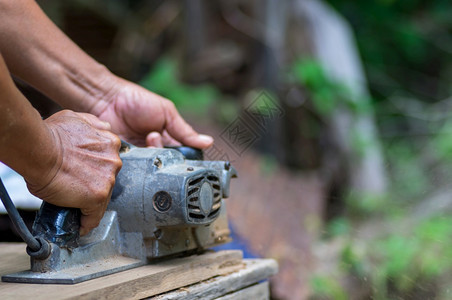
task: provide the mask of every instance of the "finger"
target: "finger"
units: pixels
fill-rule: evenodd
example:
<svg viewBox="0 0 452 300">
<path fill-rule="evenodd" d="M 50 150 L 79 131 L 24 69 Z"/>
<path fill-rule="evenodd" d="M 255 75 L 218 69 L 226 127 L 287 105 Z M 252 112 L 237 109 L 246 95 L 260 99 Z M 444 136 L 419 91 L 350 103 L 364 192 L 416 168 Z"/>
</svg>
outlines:
<svg viewBox="0 0 452 300">
<path fill-rule="evenodd" d="M 170 136 L 166 130 L 164 130 L 162 134 L 162 140 L 164 145 L 167 146 L 181 146 L 181 143 L 174 139 L 174 138 Z"/>
<path fill-rule="evenodd" d="M 110 123 L 103 121 L 102 121 L 94 115 L 86 113 L 77 113 L 78 117 L 79 116 L 89 124 L 94 127 L 101 130 L 105 130 L 109 131 L 111 130 L 111 126 Z"/>
<path fill-rule="evenodd" d="M 98 226 L 106 211 L 111 198 L 114 186 L 114 183 L 111 187 L 106 200 L 93 212 L 89 211 L 90 210 L 81 209 L 82 216 L 81 217 L 81 222 L 80 231 L 79 229 L 80 236 L 83 236 L 90 232 L 90 231 Z"/>
<path fill-rule="evenodd" d="M 115 152 L 118 152 L 121 147 L 121 139 L 115 134 L 110 131 L 104 130 L 106 131 L 98 132 L 101 134 L 106 138 L 111 141 L 111 144 L 115 150 Z"/>
<path fill-rule="evenodd" d="M 113 185 L 110 190 L 107 198 L 107 202 L 106 200 L 103 207 L 103 211 L 102 218 L 104 214 L 107 209 L 109 203 L 111 199 L 112 194 L 114 186 L 115 185 Z"/>
<path fill-rule="evenodd" d="M 79 232 L 81 236 L 85 235 L 98 226 L 100 222 L 103 217 L 109 201 L 107 201 L 104 203 L 95 210 L 93 211 L 89 211 L 89 212 L 83 209 L 81 209 L 82 214 L 81 219 L 80 217 L 81 224 Z M 111 193 L 110 191 L 110 196 L 108 197 L 111 197 Z"/>
<path fill-rule="evenodd" d="M 213 143 L 213 138 L 209 136 L 197 133 L 191 126 L 187 124 L 177 111 L 174 105 L 171 101 L 167 101 L 165 105 L 165 110 L 167 123 L 165 128 L 170 135 L 178 141 L 187 146 L 204 149 L 212 145 Z"/>
<path fill-rule="evenodd" d="M 81 222 L 80 231 L 79 231 L 81 236 L 86 235 L 90 231 L 98 226 L 104 214 L 105 210 L 105 207 L 103 202 L 102 204 L 98 206 L 94 209 L 81 209 L 81 211 L 82 215 L 80 220 Z"/>
<path fill-rule="evenodd" d="M 146 137 L 146 145 L 152 147 L 158 147 L 162 148 L 163 147 L 162 138 L 161 134 L 157 132 L 150 132 Z"/>
</svg>

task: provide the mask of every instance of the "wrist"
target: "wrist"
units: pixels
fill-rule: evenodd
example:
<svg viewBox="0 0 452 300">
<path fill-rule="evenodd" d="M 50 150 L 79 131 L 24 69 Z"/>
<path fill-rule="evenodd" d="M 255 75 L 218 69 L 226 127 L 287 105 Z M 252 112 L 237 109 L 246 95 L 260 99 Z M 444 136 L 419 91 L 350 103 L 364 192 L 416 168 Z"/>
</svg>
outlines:
<svg viewBox="0 0 452 300">
<path fill-rule="evenodd" d="M 87 104 L 85 112 L 98 116 L 106 109 L 113 100 L 116 93 L 119 82 L 118 77 L 112 73 L 105 66 L 101 66 L 104 67 L 100 69 L 98 74 L 92 79 L 93 84 L 91 85 L 91 89 L 86 93 L 85 100 Z"/>
<path fill-rule="evenodd" d="M 44 187 L 51 182 L 61 167 L 62 163 L 62 153 L 63 149 L 61 146 L 62 141 L 60 136 L 46 124 L 45 120 L 41 120 L 40 128 L 36 132 L 39 139 L 34 140 L 30 145 L 30 152 L 23 154 L 23 161 L 25 168 L 23 172 L 20 172 L 29 186 L 34 187 L 35 190 L 40 187 Z"/>
<path fill-rule="evenodd" d="M 47 178 L 57 163 L 58 153 L 55 147 L 58 143 L 52 133 L 48 129 L 37 110 L 33 108 L 27 100 L 20 92 L 14 84 L 11 78 L 1 55 L 0 57 L 0 160 L 9 166 L 27 179 L 34 181 Z"/>
<path fill-rule="evenodd" d="M 2 147 L 0 156 L 2 161 L 23 176 L 27 182 L 35 185 L 39 185 L 45 182 L 49 182 L 54 175 L 61 164 L 58 160 L 60 156 L 59 154 L 60 148 L 58 138 L 47 127 L 37 111 L 30 107 L 30 110 L 26 111 L 21 114 L 20 119 L 15 118 L 17 121 L 10 122 L 14 125 L 7 128 L 7 130 L 2 132 L 2 143 L 6 147 Z"/>
<path fill-rule="evenodd" d="M 89 66 L 89 67 L 74 69 L 68 66 L 64 66 L 62 71 L 64 80 L 62 94 L 52 97 L 54 100 L 64 107 L 75 111 L 86 112 L 96 115 L 107 106 L 110 98 L 109 94 L 113 87 L 115 76 L 103 65 L 93 61 Z"/>
</svg>

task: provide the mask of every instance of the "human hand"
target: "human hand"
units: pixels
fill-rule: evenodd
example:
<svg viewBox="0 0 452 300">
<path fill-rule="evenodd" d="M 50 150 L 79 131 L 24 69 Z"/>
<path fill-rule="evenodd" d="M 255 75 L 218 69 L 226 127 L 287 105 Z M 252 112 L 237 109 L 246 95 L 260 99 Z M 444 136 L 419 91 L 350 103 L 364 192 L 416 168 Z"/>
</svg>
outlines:
<svg viewBox="0 0 452 300">
<path fill-rule="evenodd" d="M 106 95 L 103 103 L 107 103 L 102 108 L 96 107 L 96 114 L 101 120 L 109 122 L 114 133 L 118 134 L 121 138 L 130 142 L 138 146 L 149 146 L 162 147 L 165 145 L 184 145 L 203 149 L 208 147 L 213 144 L 213 139 L 209 136 L 199 134 L 189 125 L 182 118 L 171 101 L 149 91 L 135 84 L 120 78 L 112 76 L 114 82 L 113 87 Z"/>
<path fill-rule="evenodd" d="M 50 155 L 55 155 L 56 164 L 49 165 L 49 170 L 42 170 L 42 174 L 48 174 L 42 178 L 30 180 L 25 178 L 28 187 L 31 193 L 45 201 L 63 207 L 76 207 L 82 210 L 80 234 L 84 235 L 97 226 L 102 218 L 110 199 L 116 176 L 122 165 L 121 159 L 119 157 L 120 139 L 110 131 L 110 124 L 101 121 L 93 115 L 65 110 L 57 113 L 43 121 L 53 137 L 55 153 Z"/>
</svg>

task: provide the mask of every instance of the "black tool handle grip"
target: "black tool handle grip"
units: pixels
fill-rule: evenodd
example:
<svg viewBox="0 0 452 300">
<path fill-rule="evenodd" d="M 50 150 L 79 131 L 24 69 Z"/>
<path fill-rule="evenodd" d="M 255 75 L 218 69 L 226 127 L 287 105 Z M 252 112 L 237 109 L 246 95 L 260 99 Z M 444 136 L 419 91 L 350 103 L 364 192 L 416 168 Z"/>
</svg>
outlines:
<svg viewBox="0 0 452 300">
<path fill-rule="evenodd" d="M 201 149 L 185 146 L 167 146 L 164 148 L 172 149 L 176 150 L 183 154 L 186 159 L 193 160 L 202 160 L 204 159 L 203 155 L 203 151 Z"/>
<path fill-rule="evenodd" d="M 64 246 L 69 248 L 73 248 L 78 246 L 81 213 L 79 208 L 73 208 L 61 207 L 48 203 L 44 201 L 35 219 L 32 230 L 34 236 L 44 237 L 43 238 L 62 247 Z"/>
<path fill-rule="evenodd" d="M 41 237 L 62 247 L 74 248 L 78 246 L 81 213 L 80 209 L 76 208 L 61 207 L 45 202 L 43 202 L 33 224 L 33 235 Z M 124 141 L 121 141 L 121 147 L 119 151 L 120 154 L 128 151 L 135 146 L 132 145 Z"/>
</svg>

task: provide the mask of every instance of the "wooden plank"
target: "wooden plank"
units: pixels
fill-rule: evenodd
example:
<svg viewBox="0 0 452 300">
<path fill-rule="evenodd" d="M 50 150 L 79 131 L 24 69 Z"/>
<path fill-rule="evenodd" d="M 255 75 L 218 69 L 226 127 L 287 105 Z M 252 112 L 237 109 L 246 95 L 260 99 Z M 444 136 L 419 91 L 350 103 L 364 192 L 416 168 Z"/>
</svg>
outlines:
<svg viewBox="0 0 452 300">
<path fill-rule="evenodd" d="M 231 250 L 230 251 L 210 252 L 200 255 L 195 255 L 183 258 L 177 258 L 133 269 L 110 275 L 73 285 L 37 284 L 8 283 L 0 282 L 0 299 L 7 299 L 127 299 L 139 299 L 152 296 L 184 286 L 190 285 L 213 277 L 237 271 L 243 268 L 241 251 Z M 10 244 L 0 243 L 0 275 L 29 269 L 29 260 L 22 244 Z"/>
<path fill-rule="evenodd" d="M 214 299 L 239 290 L 267 279 L 278 272 L 278 266 L 275 260 L 271 259 L 245 259 L 243 261 L 246 267 L 236 272 L 212 278 L 197 284 L 177 289 L 177 290 L 149 298 L 149 300 L 178 300 L 182 299 L 187 300 L 201 299 L 205 300 Z M 252 300 L 256 298 L 248 298 Z"/>
<path fill-rule="evenodd" d="M 251 300 L 249 299 L 256 300 L 267 300 L 270 298 L 269 291 L 269 285 L 267 281 L 266 281 L 249 287 L 230 294 L 217 298 L 215 299 L 218 300 Z"/>
</svg>

